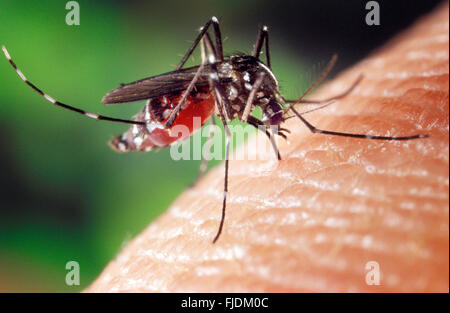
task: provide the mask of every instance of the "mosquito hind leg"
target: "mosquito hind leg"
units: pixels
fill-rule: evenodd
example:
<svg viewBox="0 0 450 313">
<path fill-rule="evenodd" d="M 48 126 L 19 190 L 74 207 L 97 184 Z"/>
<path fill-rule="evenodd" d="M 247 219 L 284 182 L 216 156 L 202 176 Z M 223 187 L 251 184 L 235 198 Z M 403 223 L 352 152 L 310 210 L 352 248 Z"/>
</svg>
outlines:
<svg viewBox="0 0 450 313">
<path fill-rule="evenodd" d="M 29 86 L 42 96 L 48 101 L 55 105 L 71 111 L 85 116 L 93 119 L 129 124 L 133 124 L 144 125 L 147 123 L 143 122 L 135 121 L 109 117 L 89 112 L 83 110 L 63 103 L 56 100 L 49 95 L 44 92 L 34 84 L 28 80 L 12 59 L 9 53 L 6 48 L 2 44 L 2 49 L 4 54 L 6 58 L 22 80 Z"/>
</svg>

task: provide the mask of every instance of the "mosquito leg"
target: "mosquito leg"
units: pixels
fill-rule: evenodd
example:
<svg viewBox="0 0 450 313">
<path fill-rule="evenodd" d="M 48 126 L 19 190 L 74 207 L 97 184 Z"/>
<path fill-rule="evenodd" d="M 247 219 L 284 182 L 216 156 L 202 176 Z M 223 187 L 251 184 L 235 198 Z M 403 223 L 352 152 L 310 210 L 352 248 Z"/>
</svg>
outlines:
<svg viewBox="0 0 450 313">
<path fill-rule="evenodd" d="M 214 129 L 215 125 L 214 116 L 210 116 L 210 129 L 208 134 L 208 138 L 204 145 L 205 149 L 205 155 L 202 155 L 202 160 L 196 177 L 192 183 L 190 187 L 193 187 L 206 172 L 207 170 L 211 155 L 211 149 L 212 143 L 214 136 Z"/>
<path fill-rule="evenodd" d="M 201 56 L 202 64 L 206 64 L 208 61 L 206 54 L 205 41 L 205 37 L 201 39 L 200 44 Z"/>
<path fill-rule="evenodd" d="M 215 122 L 214 116 L 211 116 L 209 120 L 210 120 L 210 128 L 207 141 L 205 143 L 206 155 L 202 155 L 202 161 L 197 175 L 194 181 L 191 186 L 194 186 L 199 179 L 206 173 L 211 153 L 211 147 L 214 136 L 214 132 Z M 205 44 L 208 49 L 210 54 L 214 55 L 215 51 L 208 33 L 206 33 L 205 36 L 201 42 L 202 46 L 202 61 L 207 62 L 205 50 Z"/>
<path fill-rule="evenodd" d="M 215 63 L 209 61 L 215 60 L 213 61 L 217 60 L 217 54 L 216 52 L 210 36 L 209 33 L 205 33 L 205 34 L 201 42 L 202 56 L 202 62 L 207 63 Z M 208 57 L 206 57 L 206 51 L 210 52 Z"/>
<path fill-rule="evenodd" d="M 181 99 L 177 105 L 172 111 L 164 126 L 166 129 L 171 128 L 182 106 L 193 89 L 200 75 L 203 70 L 205 64 L 203 62 L 198 68 L 198 69 L 196 73 L 185 91 L 184 91 Z"/>
<path fill-rule="evenodd" d="M 359 134 L 339 132 L 324 130 L 317 128 L 311 124 L 305 119 L 291 106 L 290 108 L 299 119 L 307 126 L 309 130 L 313 133 L 332 135 L 347 137 L 360 138 L 364 139 L 385 140 L 408 140 L 412 139 L 425 138 L 430 137 L 426 134 L 419 134 L 408 136 L 395 137 L 385 136 L 375 136 L 363 134 Z"/>
<path fill-rule="evenodd" d="M 263 74 L 258 77 L 253 86 L 247 99 L 247 102 L 243 113 L 241 117 L 241 121 L 243 122 L 247 122 L 253 103 L 255 99 L 255 96 L 257 91 L 261 85 L 264 78 L 264 76 Z"/>
<path fill-rule="evenodd" d="M 278 130 L 277 136 L 278 135 L 280 136 L 287 141 L 287 136 L 282 132 L 285 132 L 289 134 L 291 133 L 290 130 L 285 128 L 279 127 Z"/>
<path fill-rule="evenodd" d="M 219 23 L 216 17 L 212 17 L 200 30 L 200 32 L 196 38 L 191 46 L 181 60 L 177 66 L 176 69 L 177 70 L 181 69 L 191 55 L 194 50 L 197 46 L 204 35 L 208 30 L 211 24 L 213 24 L 214 29 L 216 38 L 216 44 L 217 46 L 215 50 L 217 51 L 219 61 L 223 61 L 223 52 L 222 47 L 221 36 L 219 27 Z"/>
<path fill-rule="evenodd" d="M 253 52 L 253 56 L 259 59 L 262 48 L 262 47 L 263 41 L 265 45 L 266 59 L 267 66 L 271 69 L 270 53 L 269 48 L 269 42 L 268 27 L 264 26 L 259 29 L 256 42 L 254 48 Z"/>
<path fill-rule="evenodd" d="M 300 115 L 305 115 L 312 112 L 320 110 L 334 103 L 334 101 L 330 101 L 329 103 L 326 103 L 312 109 L 307 110 L 302 112 L 299 112 Z M 283 122 L 284 122 L 289 119 L 294 117 L 296 117 L 292 115 L 292 116 L 285 117 L 283 118 Z M 286 112 L 290 109 L 288 108 L 284 110 Z M 280 130 L 286 130 L 288 129 L 280 128 Z"/>
<path fill-rule="evenodd" d="M 262 46 L 262 45 L 266 35 L 267 30 L 268 29 L 264 26 L 260 28 L 257 35 L 257 39 L 255 45 L 254 44 L 253 57 L 260 59 L 259 58 L 261 52 Z"/>
<path fill-rule="evenodd" d="M 221 120 L 225 130 L 226 135 L 226 139 L 225 162 L 225 168 L 224 185 L 224 189 L 222 207 L 222 213 L 220 222 L 217 234 L 216 235 L 213 240 L 213 244 L 218 240 L 222 232 L 225 219 L 226 207 L 227 200 L 228 184 L 229 161 L 230 144 L 231 134 L 226 121 L 223 115 L 220 115 Z"/>
<path fill-rule="evenodd" d="M 216 50 L 212 44 L 211 39 L 206 31 L 210 24 L 213 23 L 215 31 L 217 26 L 218 34 L 216 31 L 216 41 L 221 43 L 220 31 L 218 28 L 218 21 L 214 16 L 211 20 L 206 23 L 204 27 L 200 29 L 200 34 L 196 39 L 193 46 L 191 48 L 177 67 L 178 70 L 185 62 L 200 41 L 201 46 L 202 62 L 192 80 L 184 92 L 182 97 L 180 101 L 177 105 L 172 111 L 168 119 L 165 124 L 165 128 L 170 128 L 173 124 L 182 106 L 186 100 L 188 96 L 195 86 L 195 84 L 199 77 L 207 61 L 211 63 L 215 63 L 217 58 L 216 54 L 220 49 L 220 52 L 222 48 L 221 44 Z M 206 60 L 205 44 L 208 49 L 213 60 Z M 217 68 L 216 71 L 217 74 Z"/>
<path fill-rule="evenodd" d="M 203 156 L 202 162 L 199 169 L 199 173 L 197 177 L 198 180 L 206 171 L 210 159 L 211 151 L 211 147 L 214 136 L 214 127 L 216 126 L 214 118 L 214 116 L 210 116 L 210 128 L 208 136 L 208 138 L 205 144 L 206 146 L 206 155 Z"/>
<path fill-rule="evenodd" d="M 221 35 L 219 24 L 219 23 L 216 17 L 212 17 L 211 19 L 213 23 L 214 33 L 215 33 L 216 47 L 216 53 L 217 61 L 219 62 L 223 62 L 224 58 L 223 55 L 223 51 Z"/>
<path fill-rule="evenodd" d="M 211 66 L 214 72 L 210 74 L 210 84 L 214 89 L 216 94 L 216 98 L 222 99 L 225 103 L 221 103 L 221 105 L 217 106 L 216 107 L 216 108 L 225 119 L 226 121 L 230 121 L 230 110 L 231 106 L 226 97 L 223 88 L 220 84 L 219 82 L 219 78 L 217 70 L 217 66 L 214 62 Z"/>
<path fill-rule="evenodd" d="M 217 54 L 215 50 L 214 45 L 213 46 L 212 41 L 209 34 L 207 33 L 206 33 L 203 39 L 204 39 L 204 43 L 206 46 L 206 48 L 210 54 L 210 55 L 214 56 L 215 59 L 217 59 Z"/>
<path fill-rule="evenodd" d="M 202 155 L 202 159 L 200 167 L 196 177 L 190 186 L 193 187 L 197 182 L 204 174 L 206 172 L 209 161 L 210 155 L 210 147 L 211 143 L 214 133 L 213 129 L 210 129 L 207 140 L 204 145 L 206 149 L 206 156 Z M 201 47 L 201 51 L 202 63 L 206 64 L 209 59 L 206 55 L 206 49 L 205 45 L 206 45 L 211 55 L 215 54 L 214 48 L 212 44 L 208 33 L 207 32 L 200 42 Z M 215 125 L 214 116 L 210 116 L 210 127 L 213 127 Z"/>
<path fill-rule="evenodd" d="M 214 73 L 210 75 L 209 81 L 210 85 L 213 90 L 214 94 L 215 104 L 216 111 L 222 122 L 226 135 L 225 167 L 224 185 L 224 189 L 222 207 L 222 213 L 220 222 L 218 230 L 216 235 L 213 240 L 213 244 L 218 240 L 222 232 L 225 219 L 226 208 L 228 187 L 229 158 L 230 146 L 231 134 L 228 125 L 227 121 L 229 114 L 227 111 L 228 101 L 223 92 L 219 83 L 219 78 L 217 73 L 217 69 L 213 63 Z"/>
<path fill-rule="evenodd" d="M 248 123 L 256 128 L 260 131 L 264 130 L 265 133 L 269 139 L 271 143 L 273 149 L 275 153 L 277 159 L 280 160 L 282 159 L 280 154 L 274 137 L 270 131 L 269 131 L 264 123 L 258 119 L 252 116 L 249 116 L 247 121 Z M 286 139 L 285 135 L 281 133 L 278 134 Z"/>
<path fill-rule="evenodd" d="M 121 123 L 132 124 L 144 125 L 147 123 L 137 121 L 127 120 L 100 115 L 95 113 L 91 113 L 83 110 L 63 103 L 56 100 L 44 92 L 28 80 L 18 67 L 16 65 L 10 56 L 10 55 L 5 47 L 6 46 L 2 46 L 3 53 L 9 62 L 15 70 L 21 79 L 29 86 L 41 95 L 48 101 L 55 105 L 83 115 L 90 118 L 98 120 L 102 120 Z"/>
<path fill-rule="evenodd" d="M 205 173 L 207 169 L 210 158 L 211 150 L 211 145 L 214 135 L 214 129 L 215 123 L 214 116 L 211 116 L 209 120 L 210 120 L 210 127 L 211 127 L 209 131 L 208 138 L 204 145 L 206 150 L 206 155 L 202 155 L 202 161 L 198 172 L 196 177 L 190 187 L 193 187 L 197 182 Z M 211 39 L 208 33 L 205 33 L 204 37 L 200 42 L 201 48 L 202 63 L 206 63 L 210 59 L 206 55 L 206 49 L 207 49 L 211 56 L 216 56 L 215 54 L 214 47 L 212 43 Z M 211 86 L 213 85 L 211 81 Z"/>
<path fill-rule="evenodd" d="M 270 56 L 269 41 L 269 35 L 267 26 L 264 26 L 263 29 L 265 28 L 266 35 L 265 40 L 266 38 L 265 43 L 266 61 L 267 65 L 271 71 L 271 60 Z"/>
<path fill-rule="evenodd" d="M 208 30 L 208 29 L 212 22 L 212 19 L 211 19 L 207 21 L 204 26 L 200 28 L 200 32 L 186 53 L 180 61 L 176 68 L 176 70 L 177 70 L 181 69 L 191 55 L 194 50 L 197 46 L 204 35 Z"/>
<path fill-rule="evenodd" d="M 193 187 L 197 182 L 204 174 L 206 172 L 209 161 L 211 144 L 213 138 L 214 132 L 212 128 L 211 128 L 208 135 L 208 138 L 204 145 L 206 150 L 206 155 L 202 155 L 202 159 L 200 167 L 196 177 L 189 187 Z M 209 41 L 209 45 L 208 49 L 213 55 L 212 46 L 207 32 L 204 37 L 200 42 L 201 47 L 201 51 L 202 63 L 206 63 L 209 59 L 206 57 L 206 53 L 205 42 L 207 46 Z M 215 125 L 214 116 L 210 116 L 210 127 L 213 127 Z"/>
</svg>

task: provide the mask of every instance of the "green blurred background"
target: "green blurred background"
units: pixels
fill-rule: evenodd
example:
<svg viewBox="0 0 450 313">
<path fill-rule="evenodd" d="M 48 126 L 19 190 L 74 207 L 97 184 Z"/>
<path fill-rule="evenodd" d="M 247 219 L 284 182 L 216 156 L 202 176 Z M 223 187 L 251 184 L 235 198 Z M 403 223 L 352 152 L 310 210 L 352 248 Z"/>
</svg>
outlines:
<svg viewBox="0 0 450 313">
<path fill-rule="evenodd" d="M 65 25 L 66 1 L 44 0 L 36 1 L 0 0 L 0 43 L 5 44 L 14 60 L 30 80 L 57 99 L 90 111 L 128 119 L 142 108 L 143 102 L 106 107 L 100 103 L 101 96 L 121 84 L 172 70 L 196 35 L 196 30 L 214 14 L 221 21 L 226 53 L 251 52 L 259 25 L 269 25 L 273 69 L 279 79 L 286 97 L 292 98 L 300 94 L 315 77 L 334 52 L 341 56 L 335 73 L 362 58 L 422 14 L 432 9 L 438 1 L 379 1 L 381 8 L 381 26 L 370 27 L 365 24 L 365 1 L 354 0 L 340 1 L 235 1 L 80 1 L 81 26 Z M 126 130 L 127 126 L 88 119 L 53 106 L 23 83 L 2 56 L 0 68 L 0 292 L 24 291 L 29 292 L 77 292 L 88 286 L 123 246 L 165 210 L 195 177 L 200 161 L 172 161 L 168 149 L 157 152 L 119 154 L 112 151 L 106 143 L 111 137 Z M 79 262 L 81 269 L 81 286 L 67 286 L 65 264 L 72 260 Z"/>
</svg>

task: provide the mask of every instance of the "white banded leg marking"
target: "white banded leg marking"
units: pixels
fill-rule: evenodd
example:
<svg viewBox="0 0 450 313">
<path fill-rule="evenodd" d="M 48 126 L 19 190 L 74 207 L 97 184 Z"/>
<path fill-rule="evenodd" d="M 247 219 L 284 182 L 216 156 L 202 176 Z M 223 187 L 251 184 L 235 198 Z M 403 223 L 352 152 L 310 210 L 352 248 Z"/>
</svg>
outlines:
<svg viewBox="0 0 450 313">
<path fill-rule="evenodd" d="M 17 73 L 20 78 L 29 86 L 44 97 L 48 101 L 52 103 L 57 106 L 70 110 L 74 112 L 79 113 L 91 118 L 99 120 L 104 120 L 113 122 L 117 122 L 129 124 L 134 124 L 145 125 L 145 122 L 128 120 L 121 119 L 104 116 L 93 113 L 87 112 L 83 110 L 63 103 L 56 100 L 49 95 L 45 93 L 40 89 L 28 80 L 22 72 L 16 65 L 12 59 L 9 53 L 4 45 L 2 45 L 2 50 L 6 58 Z"/>
<path fill-rule="evenodd" d="M 56 102 L 57 101 L 50 96 L 46 94 L 42 95 L 49 101 L 53 103 L 54 105 Z"/>
<path fill-rule="evenodd" d="M 5 55 L 8 60 L 11 60 L 11 58 L 7 50 L 4 45 L 2 45 L 2 49 Z"/>
<path fill-rule="evenodd" d="M 94 113 L 86 112 L 85 115 L 89 117 L 94 119 L 98 119 L 99 117 L 99 115 Z"/>
<path fill-rule="evenodd" d="M 26 82 L 27 82 L 27 80 L 23 73 L 17 68 L 16 69 L 17 74 L 21 77 L 20 78 Z"/>
</svg>

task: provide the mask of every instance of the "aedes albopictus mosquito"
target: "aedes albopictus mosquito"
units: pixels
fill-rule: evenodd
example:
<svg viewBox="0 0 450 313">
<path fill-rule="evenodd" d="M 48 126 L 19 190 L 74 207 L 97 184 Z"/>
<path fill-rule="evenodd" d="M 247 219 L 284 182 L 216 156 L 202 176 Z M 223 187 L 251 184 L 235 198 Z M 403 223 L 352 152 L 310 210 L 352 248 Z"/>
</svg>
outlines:
<svg viewBox="0 0 450 313">
<path fill-rule="evenodd" d="M 274 134 L 286 139 L 288 130 L 279 126 L 288 118 L 287 114 L 289 110 L 313 133 L 368 139 L 385 140 L 406 140 L 429 137 L 424 134 L 398 137 L 376 136 L 340 132 L 318 129 L 301 116 L 310 111 L 299 113 L 294 106 L 298 104 L 318 104 L 318 109 L 344 97 L 352 91 L 362 78 L 358 77 L 351 87 L 339 95 L 324 100 L 307 100 L 303 99 L 327 76 L 337 59 L 333 57 L 320 77 L 296 100 L 287 100 L 280 94 L 278 82 L 271 69 L 268 28 L 264 26 L 259 29 L 252 55 L 241 54 L 224 57 L 219 23 L 216 17 L 212 17 L 200 30 L 198 35 L 179 63 L 174 71 L 124 84 L 108 93 L 101 101 L 105 104 L 113 104 L 147 100 L 145 107 L 133 120 L 119 119 L 91 113 L 55 100 L 28 80 L 12 60 L 6 48 L 2 46 L 4 54 L 22 80 L 46 99 L 56 105 L 94 119 L 121 123 L 132 124 L 131 128 L 122 135 L 115 137 L 109 142 L 114 149 L 121 152 L 134 151 L 148 151 L 155 147 L 166 147 L 187 137 L 197 130 L 194 126 L 194 117 L 200 118 L 202 126 L 209 120 L 214 124 L 214 115 L 218 116 L 223 124 L 226 136 L 224 189 L 220 224 L 213 243 L 220 237 L 224 224 L 227 200 L 230 141 L 231 134 L 227 124 L 236 118 L 265 132 L 271 143 L 277 158 L 282 160 L 274 138 Z M 182 68 L 198 45 L 200 45 L 202 60 L 201 65 L 188 68 Z M 190 132 L 187 136 L 171 134 L 171 129 L 176 125 L 188 126 Z M 262 109 L 262 120 L 251 115 L 256 106 Z M 205 172 L 207 160 L 203 160 L 199 173 Z M 266 63 L 259 59 L 264 45 Z M 212 25 L 214 42 L 208 32 Z"/>
</svg>

